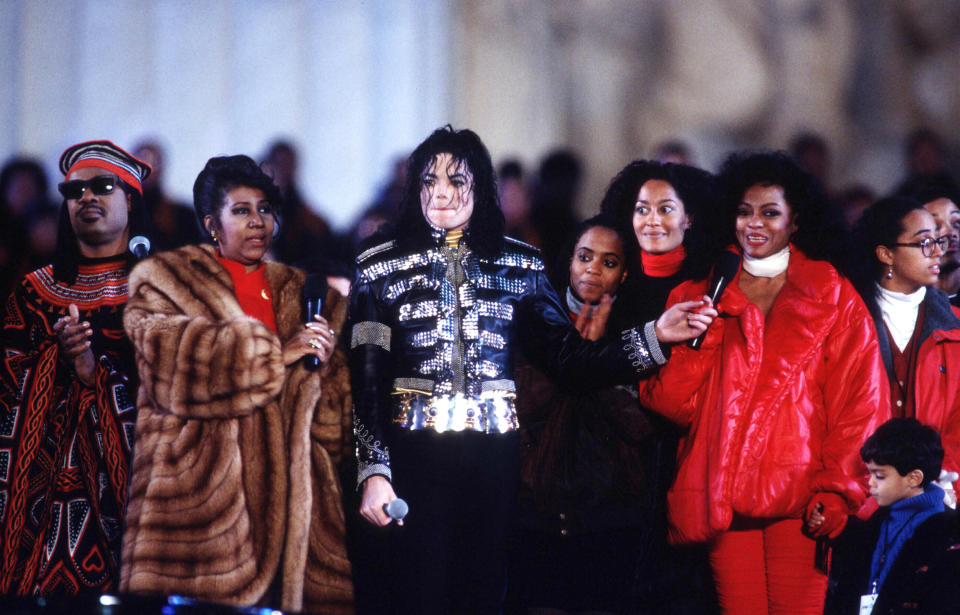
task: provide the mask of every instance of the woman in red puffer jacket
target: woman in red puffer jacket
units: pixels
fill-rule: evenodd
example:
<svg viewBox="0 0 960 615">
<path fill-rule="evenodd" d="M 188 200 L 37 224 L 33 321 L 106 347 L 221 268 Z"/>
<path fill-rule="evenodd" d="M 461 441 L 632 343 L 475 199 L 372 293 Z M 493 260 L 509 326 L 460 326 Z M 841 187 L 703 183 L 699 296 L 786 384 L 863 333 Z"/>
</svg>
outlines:
<svg viewBox="0 0 960 615">
<path fill-rule="evenodd" d="M 817 183 L 784 153 L 732 154 L 721 170 L 722 219 L 716 228 L 736 242 L 743 263 L 719 302 L 720 317 L 710 327 L 700 350 L 677 346 L 668 364 L 641 386 L 640 402 L 688 428 L 678 453 L 678 473 L 667 499 L 672 541 L 680 543 L 707 541 L 722 609 L 725 614 L 821 613 L 827 578 L 815 566 L 816 538 L 838 534 L 849 514 L 858 511 L 867 494 L 865 470 L 857 452 L 865 439 L 889 414 L 887 384 L 870 315 L 856 291 L 826 259 L 836 253 L 839 235 L 831 230 L 828 202 Z M 708 281 L 690 281 L 672 291 L 668 304 L 705 294 Z M 803 535 L 803 517 L 816 509 L 827 518 L 814 536 Z"/>
</svg>

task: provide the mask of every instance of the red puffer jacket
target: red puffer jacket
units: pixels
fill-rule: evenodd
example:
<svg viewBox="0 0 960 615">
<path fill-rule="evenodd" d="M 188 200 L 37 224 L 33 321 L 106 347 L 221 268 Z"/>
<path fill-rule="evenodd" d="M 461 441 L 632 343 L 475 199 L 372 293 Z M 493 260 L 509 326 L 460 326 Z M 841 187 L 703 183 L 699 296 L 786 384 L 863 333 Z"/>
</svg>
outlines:
<svg viewBox="0 0 960 615">
<path fill-rule="evenodd" d="M 854 288 L 827 262 L 811 260 L 794 249 L 783 286 L 766 318 L 738 287 L 739 273 L 728 287 L 718 306 L 721 315 L 711 326 L 699 352 L 682 345 L 675 347 L 669 361 L 654 377 L 640 383 L 640 402 L 689 428 L 678 453 L 678 473 L 667 498 L 673 543 L 704 541 L 729 528 L 734 514 L 758 518 L 800 518 L 814 493 L 824 491 L 842 495 L 851 514 L 861 506 L 867 493 L 866 472 L 858 451 L 867 436 L 889 416 L 888 386 L 871 317 Z M 700 297 L 706 292 L 706 281 L 680 284 L 671 294 L 668 304 Z"/>
</svg>

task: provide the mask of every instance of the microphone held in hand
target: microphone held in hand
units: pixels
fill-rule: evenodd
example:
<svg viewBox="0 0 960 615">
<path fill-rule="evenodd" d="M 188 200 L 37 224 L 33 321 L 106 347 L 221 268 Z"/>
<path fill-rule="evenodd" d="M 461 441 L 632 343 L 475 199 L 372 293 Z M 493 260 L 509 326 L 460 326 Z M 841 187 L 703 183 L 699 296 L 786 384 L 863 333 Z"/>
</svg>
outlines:
<svg viewBox="0 0 960 615">
<path fill-rule="evenodd" d="M 305 305 L 306 317 L 306 323 L 314 322 L 314 316 L 321 315 L 323 304 L 323 300 L 327 292 L 327 284 L 325 276 L 318 274 L 308 274 L 305 281 L 303 289 L 303 297 Z M 303 364 L 306 369 L 313 371 L 319 369 L 321 362 L 318 356 L 313 355 L 303 356 Z"/>
<path fill-rule="evenodd" d="M 740 258 L 739 254 L 727 250 L 723 250 L 719 255 L 713 273 L 713 277 L 707 294 L 715 305 L 718 302 L 730 281 L 734 278 L 739 268 L 740 262 Z M 706 334 L 706 330 L 701 335 L 688 342 L 688 346 L 697 351 L 702 344 Z"/>
<path fill-rule="evenodd" d="M 142 260 L 148 256 L 151 248 L 151 244 L 149 239 L 142 235 L 138 235 L 131 238 L 128 243 L 128 250 L 135 255 L 138 260 Z"/>
<path fill-rule="evenodd" d="M 392 519 L 396 521 L 402 521 L 409 512 L 409 507 L 405 500 L 397 498 L 383 505 L 384 513 Z"/>
</svg>

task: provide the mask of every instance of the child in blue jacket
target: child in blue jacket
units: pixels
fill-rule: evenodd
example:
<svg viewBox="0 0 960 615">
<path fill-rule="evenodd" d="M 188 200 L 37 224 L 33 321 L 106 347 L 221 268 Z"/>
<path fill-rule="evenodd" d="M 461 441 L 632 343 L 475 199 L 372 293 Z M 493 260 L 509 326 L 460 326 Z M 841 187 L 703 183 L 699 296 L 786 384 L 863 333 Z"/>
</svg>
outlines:
<svg viewBox="0 0 960 615">
<path fill-rule="evenodd" d="M 940 615 L 960 612 L 960 596 L 956 587 L 960 576 L 960 530 L 956 513 L 944 504 L 944 491 L 932 481 L 940 475 L 943 451 L 939 433 L 913 418 L 894 418 L 881 425 L 866 441 L 860 451 L 870 474 L 870 493 L 880 507 L 866 522 L 852 517 L 834 545 L 824 615 L 855 615 L 903 613 Z M 814 529 L 821 518 L 814 513 L 809 522 L 809 528 Z"/>
</svg>

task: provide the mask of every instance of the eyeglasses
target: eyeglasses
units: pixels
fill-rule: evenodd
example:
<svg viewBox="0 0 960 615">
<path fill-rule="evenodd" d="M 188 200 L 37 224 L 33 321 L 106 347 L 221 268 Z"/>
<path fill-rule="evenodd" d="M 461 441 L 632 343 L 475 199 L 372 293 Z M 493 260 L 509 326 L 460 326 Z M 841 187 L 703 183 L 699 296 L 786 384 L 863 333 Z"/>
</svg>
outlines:
<svg viewBox="0 0 960 615">
<path fill-rule="evenodd" d="M 928 237 L 918 242 L 906 243 L 893 243 L 892 246 L 907 247 L 916 247 L 920 248 L 923 255 L 928 258 L 934 256 L 934 246 L 938 246 L 940 248 L 941 254 L 945 252 L 949 242 L 949 237 L 941 237 L 937 239 L 933 239 Z"/>
<path fill-rule="evenodd" d="M 58 189 L 61 195 L 66 199 L 80 199 L 88 187 L 91 189 L 94 195 L 101 196 L 111 194 L 119 184 L 120 180 L 116 175 L 100 175 L 87 180 L 74 180 L 58 183 Z"/>
</svg>

